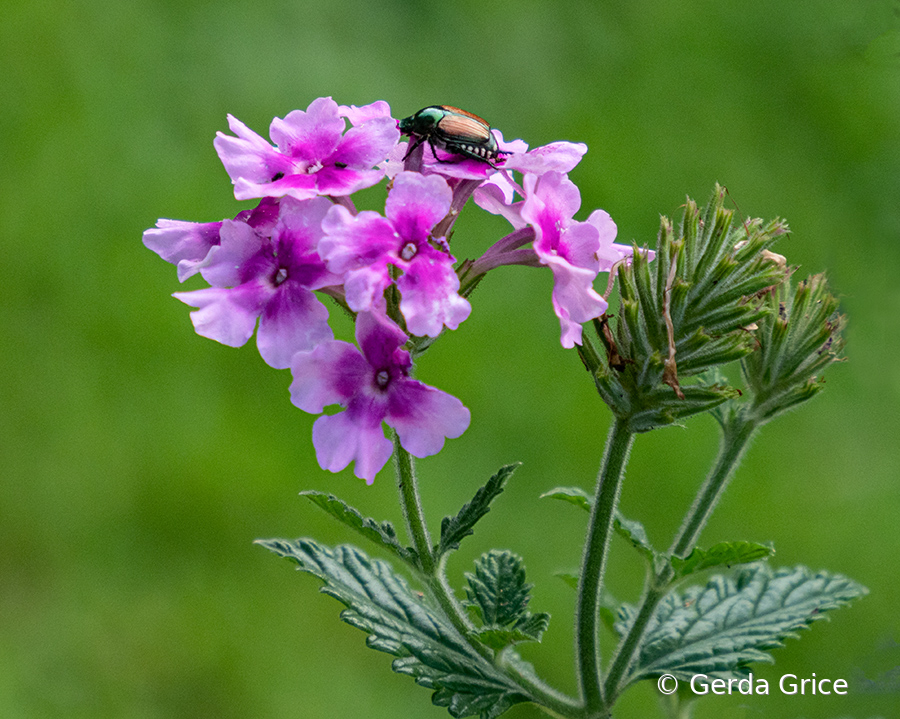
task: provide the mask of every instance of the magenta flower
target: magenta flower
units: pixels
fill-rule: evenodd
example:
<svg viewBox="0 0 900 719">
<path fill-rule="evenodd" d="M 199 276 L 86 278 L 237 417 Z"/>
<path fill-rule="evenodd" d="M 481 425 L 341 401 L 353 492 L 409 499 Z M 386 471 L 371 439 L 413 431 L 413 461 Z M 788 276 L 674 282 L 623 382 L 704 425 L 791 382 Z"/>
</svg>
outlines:
<svg viewBox="0 0 900 719">
<path fill-rule="evenodd" d="M 396 120 L 390 117 L 390 108 L 383 100 L 364 107 L 339 107 L 331 97 L 315 99 L 305 111 L 294 110 L 283 119 L 275 117 L 270 126 L 270 135 L 275 147 L 232 116 L 228 115 L 229 127 L 236 137 L 218 133 L 214 145 L 235 187 L 235 198 L 240 199 L 289 196 L 302 200 L 317 196 L 344 196 L 376 184 L 384 175 L 384 170 L 372 168 L 386 159 L 400 137 Z M 353 126 L 345 133 L 346 122 L 344 118 L 349 118 Z"/>
<path fill-rule="evenodd" d="M 593 213 L 588 222 L 578 222 L 573 219 L 580 206 L 580 194 L 577 187 L 562 173 L 549 172 L 541 176 L 525 175 L 524 184 L 526 199 L 521 208 L 521 217 L 535 229 L 534 250 L 542 264 L 549 266 L 554 275 L 553 308 L 561 323 L 561 344 L 568 349 L 581 342 L 582 331 L 581 324 L 601 315 L 607 309 L 607 301 L 593 289 L 593 281 L 600 270 L 608 271 L 616 260 L 631 254 L 631 248 L 612 244 L 617 229 L 607 213 Z"/>
<path fill-rule="evenodd" d="M 343 412 L 318 418 L 313 427 L 313 442 L 319 464 L 323 468 L 336 473 L 355 461 L 355 474 L 370 483 L 392 454 L 392 442 L 383 435 L 382 421 L 395 429 L 404 448 L 416 457 L 430 456 L 440 451 L 446 438 L 458 438 L 469 426 L 470 413 L 457 398 L 408 377 L 412 364 L 409 353 L 401 347 L 408 338 L 402 330 L 385 316 L 369 313 L 359 313 L 356 324 L 356 337 L 359 348 L 342 341 L 325 341 L 311 351 L 297 353 L 292 360 L 293 381 L 290 387 L 292 402 L 306 412 L 318 414 L 328 405 L 338 404 L 345 408 Z"/>
<path fill-rule="evenodd" d="M 396 281 L 401 294 L 400 309 L 405 319 L 408 331 L 413 335 L 434 337 L 440 334 L 444 326 L 454 330 L 471 312 L 470 304 L 458 294 L 459 280 L 453 268 L 454 259 L 444 247 L 436 248 L 432 242 L 431 229 L 449 213 L 452 193 L 445 180 L 437 175 L 427 176 L 402 171 L 394 178 L 393 187 L 387 199 L 384 218 L 376 212 L 364 211 L 354 216 L 345 207 L 337 205 L 331 208 L 322 223 L 325 236 L 319 245 L 319 251 L 330 271 L 343 276 L 348 306 L 356 312 L 376 311 L 382 308 L 384 290 L 392 283 L 391 265 L 404 271 Z"/>
<path fill-rule="evenodd" d="M 322 235 L 321 223 L 331 204 L 326 198 L 315 198 L 301 202 L 290 198 L 280 200 L 278 220 L 269 231 L 262 231 L 246 222 L 227 220 L 222 222 L 219 234 L 220 243 L 211 249 L 199 272 L 213 287 L 189 292 L 174 293 L 176 298 L 198 309 L 190 315 L 198 334 L 234 347 L 243 346 L 252 335 L 258 318 L 257 344 L 261 355 L 270 366 L 280 369 L 287 368 L 294 353 L 310 349 L 322 341 L 331 339 L 334 335 L 327 323 L 328 311 L 312 291 L 340 283 L 341 278 L 329 272 L 315 249 Z"/>
<path fill-rule="evenodd" d="M 159 219 L 156 227 L 146 230 L 143 235 L 143 243 L 166 261 L 176 265 L 179 281 L 183 282 L 200 270 L 212 247 L 219 245 L 222 222 L 201 223 L 164 219 Z M 277 219 L 278 209 L 278 201 L 265 197 L 255 209 L 242 211 L 234 219 L 243 222 L 260 231 L 273 227 Z"/>
</svg>

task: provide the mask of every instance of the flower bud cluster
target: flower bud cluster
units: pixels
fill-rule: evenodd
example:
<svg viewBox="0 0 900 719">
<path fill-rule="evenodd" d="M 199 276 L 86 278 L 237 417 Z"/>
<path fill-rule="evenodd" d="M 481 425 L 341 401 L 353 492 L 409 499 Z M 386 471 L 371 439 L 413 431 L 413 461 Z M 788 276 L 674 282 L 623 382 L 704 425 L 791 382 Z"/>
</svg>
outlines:
<svg viewBox="0 0 900 719">
<path fill-rule="evenodd" d="M 552 306 L 561 323 L 561 343 L 568 348 L 581 343 L 581 324 L 602 315 L 608 304 L 592 287 L 598 273 L 631 256 L 632 248 L 613 243 L 617 228 L 607 213 L 597 209 L 584 222 L 573 219 L 580 206 L 580 192 L 568 176 L 588 148 L 582 144 L 559 142 L 531 150 L 520 140 L 505 142 L 500 131 L 492 130 L 500 152 L 495 160 L 454 155 L 421 140 L 406 145 L 386 101 L 364 106 L 340 106 L 330 98 L 318 98 L 307 107 L 271 121 L 270 142 L 229 115 L 231 135 L 219 133 L 213 143 L 234 185 L 237 200 L 258 200 L 257 205 L 221 222 L 199 223 L 162 219 L 142 237 L 146 246 L 177 267 L 180 282 L 199 273 L 210 287 L 173 295 L 192 308 L 191 319 L 198 334 L 230 346 L 243 346 L 255 332 L 259 353 L 271 367 L 292 370 L 291 399 L 302 410 L 318 414 L 328 405 L 339 404 L 344 411 L 320 417 L 313 426 L 313 441 L 320 466 L 336 472 L 354 462 L 356 475 L 370 482 L 392 454 L 392 443 L 383 434 L 382 422 L 394 429 L 404 449 L 421 458 L 439 452 L 446 438 L 457 438 L 468 428 L 470 413 L 458 399 L 411 378 L 413 338 L 434 338 L 459 326 L 472 312 L 466 295 L 488 271 L 510 263 L 551 269 L 554 279 Z M 466 286 L 462 288 L 448 240 L 455 218 L 472 195 L 477 206 L 509 219 L 514 231 L 490 247 L 480 259 L 465 263 Z M 356 317 L 356 345 L 335 340 L 321 295 L 330 296 Z M 351 195 L 388 179 L 384 213 L 356 210 Z"/>
</svg>

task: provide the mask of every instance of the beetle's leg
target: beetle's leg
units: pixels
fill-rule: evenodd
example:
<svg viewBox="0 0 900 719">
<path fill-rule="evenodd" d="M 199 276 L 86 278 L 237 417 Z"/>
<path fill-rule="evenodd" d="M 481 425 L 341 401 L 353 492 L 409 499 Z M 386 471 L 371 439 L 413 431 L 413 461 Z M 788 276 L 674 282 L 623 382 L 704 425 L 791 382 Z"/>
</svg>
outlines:
<svg viewBox="0 0 900 719">
<path fill-rule="evenodd" d="M 454 164 L 454 160 L 446 159 L 441 159 L 437 156 L 434 142 L 432 138 L 429 138 L 429 144 L 431 148 L 434 159 L 439 163 L 448 164 Z M 445 149 L 455 154 L 458 154 L 448 146 L 445 144 L 444 150 Z"/>
<path fill-rule="evenodd" d="M 404 162 L 418 146 L 422 144 L 425 139 L 424 137 L 418 137 L 415 142 L 409 141 L 409 147 L 403 158 Z"/>
</svg>

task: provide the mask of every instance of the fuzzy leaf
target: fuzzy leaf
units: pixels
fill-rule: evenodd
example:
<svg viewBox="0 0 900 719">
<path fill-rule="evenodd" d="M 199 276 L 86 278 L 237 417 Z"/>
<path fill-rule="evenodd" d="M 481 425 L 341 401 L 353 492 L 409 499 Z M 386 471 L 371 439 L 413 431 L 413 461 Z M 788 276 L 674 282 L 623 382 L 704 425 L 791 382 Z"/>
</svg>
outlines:
<svg viewBox="0 0 900 719">
<path fill-rule="evenodd" d="M 312 490 L 308 490 L 300 493 L 336 519 L 368 539 L 392 552 L 400 558 L 414 566 L 418 566 L 416 551 L 409 547 L 404 547 L 399 543 L 396 532 L 392 524 L 387 521 L 379 523 L 373 519 L 365 517 L 357 510 L 333 495 Z"/>
<path fill-rule="evenodd" d="M 449 551 L 457 549 L 462 539 L 472 534 L 475 524 L 486 514 L 490 511 L 490 505 L 493 500 L 502 493 L 509 478 L 521 464 L 517 463 L 503 467 L 489 479 L 487 483 L 476 492 L 472 500 L 462 507 L 455 517 L 446 517 L 442 520 L 440 541 L 435 553 L 439 556 Z"/>
<path fill-rule="evenodd" d="M 557 487 L 541 494 L 539 498 L 551 498 L 564 501 L 575 505 L 589 512 L 590 512 L 593 502 L 593 498 L 584 490 L 579 487 Z"/>
<path fill-rule="evenodd" d="M 657 556 L 657 552 L 651 545 L 643 525 L 640 522 L 626 518 L 616 509 L 614 521 L 614 528 L 617 533 L 629 542 L 651 561 Z M 561 500 L 572 504 L 590 512 L 593 506 L 594 498 L 582 489 L 578 487 L 557 487 L 540 495 L 540 498 L 551 498 Z M 577 577 L 575 577 L 575 585 L 577 586 Z"/>
<path fill-rule="evenodd" d="M 482 719 L 494 719 L 514 704 L 529 700 L 522 690 L 476 653 L 442 615 L 425 601 L 424 596 L 411 590 L 405 581 L 386 562 L 369 558 L 359 549 L 346 545 L 329 549 L 307 539 L 288 541 L 275 539 L 256 542 L 298 564 L 300 570 L 312 574 L 325 582 L 320 590 L 336 599 L 347 607 L 341 613 L 341 620 L 368 633 L 367 646 L 397 657 L 392 664 L 393 671 L 412 676 L 418 684 L 433 690 L 432 700 L 435 705 L 446 707 L 453 717 L 478 716 Z"/>
<path fill-rule="evenodd" d="M 521 558 L 509 552 L 493 550 L 478 558 L 475 574 L 467 573 L 468 585 L 466 589 L 469 604 L 481 620 L 484 626 L 475 632 L 475 636 L 492 648 L 497 649 L 523 641 L 539 641 L 549 623 L 550 615 L 545 613 L 532 614 L 526 610 L 530 599 L 529 592 L 532 586 L 525 582 L 525 568 Z"/>
<path fill-rule="evenodd" d="M 768 558 L 774 555 L 774 549 L 770 546 L 744 541 L 718 543 L 706 551 L 696 546 L 686 558 L 671 557 L 671 564 L 675 572 L 675 579 L 679 579 L 700 571 L 719 566 L 730 567 L 734 565 L 746 564 Z"/>
<path fill-rule="evenodd" d="M 864 587 L 843 576 L 812 572 L 804 567 L 771 570 L 766 563 L 739 570 L 732 578 L 714 575 L 704 587 L 692 587 L 682 594 L 673 592 L 663 600 L 648 627 L 637 658 L 622 686 L 645 678 L 667 673 L 686 680 L 699 672 L 718 679 L 745 675 L 749 663 L 775 661 L 764 650 L 782 646 L 784 638 L 795 637 L 797 631 L 824 617 L 824 613 L 867 593 Z M 633 608 L 622 607 L 616 629 L 621 634 L 626 633 L 633 619 Z"/>
<path fill-rule="evenodd" d="M 480 628 L 474 631 L 472 635 L 489 647 L 497 651 L 518 643 L 534 641 L 540 641 L 549 624 L 550 615 L 545 612 L 532 615 L 530 614 L 512 628 L 505 628 L 494 625 Z"/>
<path fill-rule="evenodd" d="M 657 555 L 657 553 L 650 543 L 646 531 L 641 523 L 637 521 L 628 519 L 623 516 L 619 510 L 616 510 L 614 520 L 614 528 L 617 533 L 632 544 L 642 554 L 651 562 Z"/>
<path fill-rule="evenodd" d="M 466 591 L 470 604 L 477 608 L 485 626 L 506 626 L 514 624 L 525 614 L 532 585 L 525 583 L 525 568 L 521 558 L 508 551 L 491 550 L 480 557 L 476 562 L 475 573 L 466 573 L 468 584 Z"/>
</svg>

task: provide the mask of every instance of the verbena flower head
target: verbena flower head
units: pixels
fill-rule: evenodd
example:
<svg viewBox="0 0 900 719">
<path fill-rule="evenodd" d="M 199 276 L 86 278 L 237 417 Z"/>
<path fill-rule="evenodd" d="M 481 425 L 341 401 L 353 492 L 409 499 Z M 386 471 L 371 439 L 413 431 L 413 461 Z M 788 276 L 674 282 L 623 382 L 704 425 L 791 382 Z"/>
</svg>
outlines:
<svg viewBox="0 0 900 719">
<path fill-rule="evenodd" d="M 446 438 L 458 438 L 469 426 L 470 414 L 458 399 L 409 377 L 412 365 L 410 354 L 402 348 L 408 337 L 398 326 L 382 315 L 365 311 L 357 316 L 356 336 L 359 349 L 348 343 L 334 340 L 321 343 L 313 351 L 296 353 L 292 362 L 293 381 L 290 389 L 293 403 L 305 411 L 318 415 L 328 405 L 338 404 L 345 408 L 342 412 L 317 418 L 313 428 L 313 441 L 319 465 L 335 473 L 355 461 L 355 474 L 370 483 L 392 454 L 392 442 L 383 435 L 382 421 L 397 430 L 401 445 L 414 456 L 425 457 L 439 452 Z"/>
<path fill-rule="evenodd" d="M 340 277 L 329 272 L 317 252 L 317 245 L 322 236 L 321 222 L 332 203 L 324 198 L 315 198 L 301 202 L 290 198 L 280 200 L 277 221 L 270 231 L 262 231 L 246 222 L 227 220 L 221 223 L 218 245 L 211 248 L 199 271 L 213 287 L 189 292 L 175 293 L 175 297 L 198 310 L 190 315 L 197 333 L 230 346 L 242 346 L 252 335 L 259 317 L 257 344 L 264 361 L 276 368 L 287 368 L 294 352 L 308 349 L 333 336 L 328 320 L 328 311 L 312 291 L 340 283 Z"/>
<path fill-rule="evenodd" d="M 442 247 L 434 247 L 431 229 L 449 213 L 452 193 L 445 180 L 438 176 L 424 176 L 410 172 L 401 172 L 394 179 L 386 204 L 384 217 L 374 212 L 362 212 L 354 216 L 343 206 L 333 206 L 323 222 L 325 236 L 318 247 L 330 270 L 343 276 L 348 305 L 357 312 L 381 309 L 385 289 L 392 283 L 392 266 L 404 272 L 396 281 L 401 294 L 400 308 L 409 331 L 415 335 L 437 337 L 445 327 L 455 330 L 471 311 L 469 303 L 457 294 L 460 284 L 453 267 L 455 259 Z"/>
<path fill-rule="evenodd" d="M 361 108 L 339 106 L 330 98 L 319 98 L 311 103 L 306 111 L 294 110 L 283 119 L 275 117 L 270 127 L 270 135 L 275 147 L 234 117 L 228 115 L 229 127 L 236 137 L 218 133 L 214 145 L 234 184 L 236 199 L 289 196 L 299 199 L 308 199 L 317 195 L 344 196 L 376 184 L 384 175 L 384 171 L 372 168 L 386 159 L 399 138 L 399 131 L 386 103 L 380 102 Z M 345 134 L 346 123 L 344 118 L 349 118 L 354 125 Z"/>
<path fill-rule="evenodd" d="M 144 244 L 177 267 L 181 282 L 199 272 L 211 287 L 174 294 L 196 310 L 190 314 L 197 333 L 230 346 L 244 345 L 256 330 L 258 351 L 270 366 L 293 370 L 292 398 L 299 407 L 318 414 L 326 404 L 342 404 L 344 411 L 316 421 L 313 440 L 320 465 L 335 472 L 355 461 L 357 475 L 371 481 L 393 451 L 380 426 L 383 421 L 397 430 L 402 446 L 418 457 L 438 452 L 445 438 L 459 436 L 469 424 L 469 413 L 458 400 L 412 379 L 411 350 L 419 353 L 446 330 L 456 330 L 472 311 L 466 296 L 488 270 L 511 264 L 550 269 L 554 274 L 553 307 L 561 322 L 561 343 L 568 348 L 581 341 L 581 323 L 601 315 L 607 303 L 592 287 L 594 278 L 632 251 L 613 242 L 617 230 L 609 215 L 599 209 L 584 222 L 573 219 L 581 204 L 578 190 L 567 176 L 588 149 L 581 143 L 557 142 L 530 150 L 523 140 L 505 141 L 499 130 L 492 130 L 500 153 L 490 161 L 457 155 L 427 141 L 410 151 L 386 102 L 344 107 L 327 96 L 270 123 L 271 143 L 229 115 L 231 135 L 218 133 L 214 145 L 232 181 L 237 199 L 260 198 L 257 205 L 226 221 L 198 223 L 162 219 L 144 234 Z M 457 264 L 450 247 L 453 224 L 473 192 L 478 206 L 509 219 L 515 231 L 487 249 L 480 259 Z M 328 310 L 315 293 L 326 294 L 355 317 L 359 348 L 333 339 Z M 349 195 L 389 178 L 384 212 L 357 211 Z"/>
</svg>

